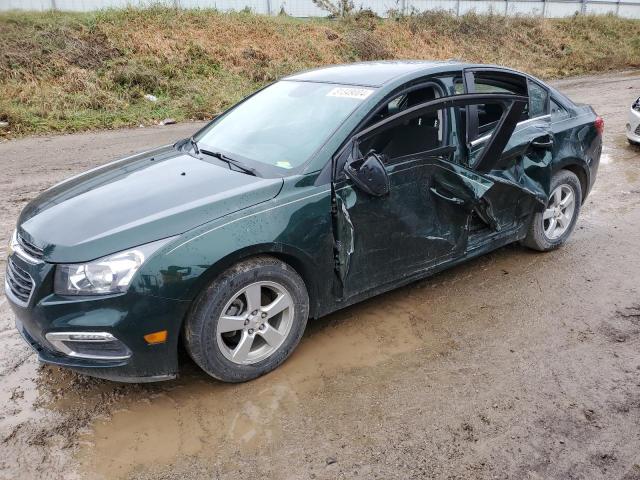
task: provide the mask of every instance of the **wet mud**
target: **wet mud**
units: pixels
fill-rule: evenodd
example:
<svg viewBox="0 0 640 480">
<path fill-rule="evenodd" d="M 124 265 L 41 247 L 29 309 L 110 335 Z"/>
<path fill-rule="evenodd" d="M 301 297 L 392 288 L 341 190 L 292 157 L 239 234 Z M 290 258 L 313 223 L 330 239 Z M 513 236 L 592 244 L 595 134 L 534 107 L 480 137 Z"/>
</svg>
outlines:
<svg viewBox="0 0 640 480">
<path fill-rule="evenodd" d="M 41 366 L 13 328 L 13 319 L 4 297 L 0 298 L 0 479 L 202 479 L 206 478 L 351 479 L 463 478 L 468 479 L 640 479 L 640 149 L 629 147 L 624 136 L 627 111 L 633 99 L 640 95 L 640 72 L 629 72 L 555 82 L 573 100 L 592 104 L 606 121 L 605 146 L 597 184 L 587 201 L 572 240 L 560 250 L 541 255 L 514 244 L 466 264 L 311 323 L 299 348 L 281 368 L 248 384 L 228 385 L 211 380 L 183 355 L 180 379 L 153 385 L 126 385 L 85 377 L 53 367 Z M 0 144 L 2 210 L 0 214 L 0 242 L 6 244 L 19 210 L 41 190 L 68 176 L 121 155 L 184 137 L 197 124 L 65 136 L 31 138 Z"/>
</svg>

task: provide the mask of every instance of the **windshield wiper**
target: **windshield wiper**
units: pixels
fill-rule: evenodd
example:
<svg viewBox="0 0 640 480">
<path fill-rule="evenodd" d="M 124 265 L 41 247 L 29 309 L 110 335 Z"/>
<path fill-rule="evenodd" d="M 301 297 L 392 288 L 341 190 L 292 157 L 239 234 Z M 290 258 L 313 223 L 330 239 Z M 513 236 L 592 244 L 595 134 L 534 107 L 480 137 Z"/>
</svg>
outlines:
<svg viewBox="0 0 640 480">
<path fill-rule="evenodd" d="M 226 155 L 219 152 L 214 152 L 202 149 L 203 150 L 199 150 L 199 153 L 205 154 L 216 158 L 228 164 L 231 170 L 231 165 L 246 173 L 254 176 L 259 177 L 260 176 L 256 170 L 243 164 L 243 163 Z"/>
</svg>

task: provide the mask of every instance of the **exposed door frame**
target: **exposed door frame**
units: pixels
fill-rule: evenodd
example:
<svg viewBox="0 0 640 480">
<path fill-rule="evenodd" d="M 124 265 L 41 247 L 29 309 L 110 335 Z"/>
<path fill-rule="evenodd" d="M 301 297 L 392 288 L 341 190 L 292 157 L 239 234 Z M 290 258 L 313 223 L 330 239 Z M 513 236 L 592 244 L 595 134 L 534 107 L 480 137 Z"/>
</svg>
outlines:
<svg viewBox="0 0 640 480">
<path fill-rule="evenodd" d="M 511 94 L 491 93 L 493 94 L 463 94 L 444 97 L 420 104 L 388 117 L 355 134 L 347 144 L 345 148 L 353 148 L 354 143 L 363 137 L 381 128 L 389 128 L 401 124 L 408 115 L 426 113 L 436 110 L 458 107 L 475 106 L 486 103 L 500 103 L 503 107 L 503 113 L 495 129 L 477 160 L 472 168 L 480 172 L 489 171 L 494 162 L 499 158 L 513 132 L 528 101 L 528 96 L 518 96 Z M 467 132 L 466 143 L 469 144 L 469 125 L 467 125 Z M 333 158 L 336 159 L 343 153 L 343 149 Z M 334 181 L 339 172 L 335 172 Z"/>
</svg>

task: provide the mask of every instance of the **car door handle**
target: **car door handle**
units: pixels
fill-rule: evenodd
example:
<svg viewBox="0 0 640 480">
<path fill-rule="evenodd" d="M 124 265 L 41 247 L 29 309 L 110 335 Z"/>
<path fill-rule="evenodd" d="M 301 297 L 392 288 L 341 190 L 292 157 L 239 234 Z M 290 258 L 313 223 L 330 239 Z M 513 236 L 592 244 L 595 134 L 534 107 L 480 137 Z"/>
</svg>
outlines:
<svg viewBox="0 0 640 480">
<path fill-rule="evenodd" d="M 552 136 L 547 134 L 542 136 L 538 137 L 531 141 L 530 145 L 535 148 L 549 149 L 554 145 L 554 140 Z"/>
<path fill-rule="evenodd" d="M 430 190 L 431 192 L 440 198 L 451 203 L 453 203 L 458 205 L 462 205 L 466 202 L 465 201 L 459 198 L 455 197 L 449 197 L 437 191 L 437 189 L 431 186 Z"/>
</svg>

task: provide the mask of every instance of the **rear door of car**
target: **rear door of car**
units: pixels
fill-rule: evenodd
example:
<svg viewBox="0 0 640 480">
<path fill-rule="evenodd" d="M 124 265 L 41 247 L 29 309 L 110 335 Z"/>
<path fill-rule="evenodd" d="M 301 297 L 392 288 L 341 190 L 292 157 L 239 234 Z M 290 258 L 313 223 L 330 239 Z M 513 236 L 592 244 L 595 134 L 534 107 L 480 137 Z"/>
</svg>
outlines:
<svg viewBox="0 0 640 480">
<path fill-rule="evenodd" d="M 495 112 L 485 106 L 467 106 L 464 113 L 468 152 L 467 167 L 485 176 L 496 184 L 485 197 L 485 201 L 491 205 L 491 217 L 486 224 L 490 228 L 477 238 L 478 242 L 483 242 L 482 235 L 491 235 L 491 231 L 517 230 L 525 227 L 532 212 L 545 206 L 548 200 L 551 172 L 551 165 L 554 137 L 549 113 L 549 100 L 548 91 L 538 83 L 514 72 L 492 68 L 464 69 L 464 91 L 468 93 L 495 93 L 527 97 L 526 105 L 517 118 L 515 127 L 502 152 L 495 152 L 480 165 L 477 155 L 484 150 L 491 133 L 496 127 Z"/>
</svg>

